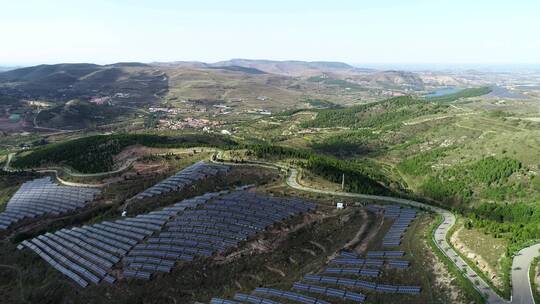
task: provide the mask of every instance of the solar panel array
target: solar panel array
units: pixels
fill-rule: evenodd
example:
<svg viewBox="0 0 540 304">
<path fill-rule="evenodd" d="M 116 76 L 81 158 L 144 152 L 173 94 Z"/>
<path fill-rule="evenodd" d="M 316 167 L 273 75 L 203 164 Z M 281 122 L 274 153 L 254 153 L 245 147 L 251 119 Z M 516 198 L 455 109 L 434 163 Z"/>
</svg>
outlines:
<svg viewBox="0 0 540 304">
<path fill-rule="evenodd" d="M 416 217 L 416 211 L 411 208 L 403 208 L 399 205 L 385 205 L 383 206 L 371 205 L 367 207 L 367 209 L 374 212 L 384 212 L 384 218 L 394 220 L 394 222 L 389 230 L 386 234 L 383 239 L 383 247 L 398 247 L 401 243 L 401 239 L 404 234 L 408 228 L 410 224 Z"/>
<path fill-rule="evenodd" d="M 170 272 L 175 261 L 190 261 L 199 256 L 206 257 L 211 256 L 216 253 L 221 253 L 238 246 L 240 242 L 247 240 L 256 234 L 279 222 L 302 213 L 311 211 L 315 208 L 314 204 L 295 199 L 289 199 L 270 197 L 246 191 L 236 191 L 229 193 L 224 193 L 215 197 L 203 197 L 182 201 L 181 206 L 183 212 L 168 221 L 160 232 L 148 238 L 142 243 L 136 245 L 128 254 L 126 260 L 127 269 L 148 272 Z M 178 206 L 163 208 L 163 212 L 176 212 Z M 145 258 L 156 258 L 160 261 L 149 261 Z"/>
<path fill-rule="evenodd" d="M 229 172 L 230 167 L 225 165 L 204 162 L 200 161 L 184 169 L 153 186 L 136 195 L 135 198 L 140 199 L 158 196 L 175 191 L 179 191 L 196 182 L 219 174 Z"/>
<path fill-rule="evenodd" d="M 98 189 L 79 187 L 63 186 L 54 183 L 50 177 L 45 177 L 26 182 L 18 190 L 7 203 L 5 211 L 0 213 L 0 230 L 4 230 L 25 219 L 31 219 L 43 216 L 56 216 L 68 213 L 78 209 L 86 207 L 89 202 L 93 201 L 100 192 Z"/>
<path fill-rule="evenodd" d="M 384 215 L 385 219 L 394 219 L 394 222 L 389 230 L 386 234 L 383 239 L 383 247 L 396 247 L 400 245 L 402 237 L 408 228 L 410 224 L 416 217 L 416 210 L 409 208 L 402 208 L 398 205 L 391 205 L 389 206 L 385 206 L 385 211 Z"/>
<path fill-rule="evenodd" d="M 363 289 L 380 292 L 387 293 L 401 293 L 416 294 L 420 293 L 421 289 L 419 286 L 403 286 L 384 284 L 379 284 L 379 283 L 361 280 L 330 276 L 310 275 L 304 276 L 304 280 L 308 281 L 341 286 L 352 287 L 357 287 Z"/>
<path fill-rule="evenodd" d="M 118 278 L 132 278 L 147 280 L 151 279 L 153 273 L 169 273 L 178 261 L 190 261 L 197 257 L 208 257 L 217 252 L 223 252 L 235 246 L 277 222 L 314 209 L 314 204 L 295 199 L 270 197 L 245 191 L 209 193 L 182 201 L 163 209 L 134 217 L 67 229 L 62 229 L 54 233 L 47 233 L 19 244 L 18 249 L 28 248 L 36 253 L 52 266 L 84 287 L 92 283 L 97 284 L 103 281 L 113 283 L 117 278 L 114 274 L 121 274 Z"/>
<path fill-rule="evenodd" d="M 159 211 L 115 221 L 105 221 L 98 224 L 90 225 L 68 229 L 62 229 L 54 233 L 47 233 L 32 239 L 23 241 L 17 248 L 22 249 L 26 247 L 38 254 L 54 267 L 58 264 L 64 268 L 61 272 L 71 278 L 75 277 L 78 284 L 85 288 L 89 283 L 97 284 L 102 281 L 112 283 L 117 280 L 112 274 L 113 267 L 137 244 L 160 229 L 170 216 L 161 214 Z M 40 251 L 46 255 L 41 255 Z"/>
<path fill-rule="evenodd" d="M 400 259 L 405 256 L 405 251 L 397 250 L 368 251 L 365 257 L 361 257 L 356 253 L 351 251 L 343 250 L 339 252 L 338 256 L 329 262 L 330 266 L 323 271 L 324 275 L 306 275 L 303 280 L 310 282 L 309 285 L 298 281 L 293 287 L 294 289 L 314 293 L 319 293 L 331 297 L 339 297 L 345 300 L 356 302 L 362 302 L 366 300 L 366 296 L 361 293 L 351 293 L 350 288 L 356 288 L 371 292 L 375 292 L 397 294 L 417 294 L 421 292 L 420 286 L 406 286 L 385 284 L 363 280 L 349 278 L 352 275 L 373 278 L 378 278 L 383 271 L 383 267 L 403 269 L 409 267 L 409 261 Z M 401 209 L 400 206 L 390 206 L 380 207 L 371 205 L 367 208 L 376 212 L 385 212 L 385 219 L 394 220 L 390 233 L 392 235 L 393 229 L 398 228 L 407 227 L 417 214 L 413 209 Z M 334 286 L 341 286 L 349 290 L 336 289 Z M 331 288 L 323 285 L 335 285 Z M 322 285 L 313 285 L 312 283 L 318 283 Z M 402 234 L 406 231 L 403 228 Z"/>
<path fill-rule="evenodd" d="M 304 275 L 304 282 L 295 282 L 292 287 L 295 292 L 266 288 L 258 288 L 253 291 L 254 295 L 236 294 L 232 300 L 213 298 L 210 304 L 228 304 L 245 303 L 268 304 L 279 303 L 272 299 L 279 299 L 309 304 L 328 303 L 326 301 L 302 294 L 305 293 L 322 295 L 326 298 L 336 298 L 346 302 L 363 303 L 368 297 L 359 291 L 351 291 L 352 287 L 372 292 L 391 294 L 418 294 L 422 291 L 420 286 L 391 285 L 350 278 L 350 276 L 356 276 L 372 278 L 379 278 L 385 267 L 402 269 L 409 267 L 409 261 L 400 259 L 405 256 L 405 251 L 397 250 L 368 251 L 365 257 L 360 257 L 356 252 L 341 250 L 336 258 L 329 261 L 330 266 L 323 271 L 324 275 Z M 394 221 L 392 228 L 407 227 L 416 215 L 416 211 L 410 208 L 402 209 L 398 206 L 382 207 L 371 205 L 367 208 L 378 213 L 386 211 L 385 218 Z M 324 285 L 335 285 L 330 287 Z M 406 231 L 402 229 L 402 234 Z"/>
</svg>

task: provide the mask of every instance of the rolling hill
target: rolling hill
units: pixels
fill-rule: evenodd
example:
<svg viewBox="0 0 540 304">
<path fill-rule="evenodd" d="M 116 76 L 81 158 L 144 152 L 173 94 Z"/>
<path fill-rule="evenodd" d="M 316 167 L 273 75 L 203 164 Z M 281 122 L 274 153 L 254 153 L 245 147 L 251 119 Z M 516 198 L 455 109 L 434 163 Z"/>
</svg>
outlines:
<svg viewBox="0 0 540 304">
<path fill-rule="evenodd" d="M 212 66 L 237 66 L 249 68 L 253 68 L 270 73 L 291 76 L 305 76 L 316 75 L 328 72 L 343 72 L 352 71 L 356 68 L 345 63 L 339 62 L 334 62 L 316 61 L 312 62 L 300 61 L 284 61 L 262 60 L 238 59 L 230 59 L 232 60 L 218 62 L 211 65 Z"/>
<path fill-rule="evenodd" d="M 65 101 L 73 99 L 90 99 L 94 97 L 114 96 L 120 94 L 119 102 L 136 103 L 148 103 L 156 100 L 156 95 L 166 92 L 168 88 L 167 76 L 159 69 L 140 63 L 120 63 L 104 66 L 82 63 L 84 64 L 67 64 L 41 65 L 23 68 L 0 73 L 0 93 L 23 98 L 39 98 L 56 101 Z"/>
</svg>

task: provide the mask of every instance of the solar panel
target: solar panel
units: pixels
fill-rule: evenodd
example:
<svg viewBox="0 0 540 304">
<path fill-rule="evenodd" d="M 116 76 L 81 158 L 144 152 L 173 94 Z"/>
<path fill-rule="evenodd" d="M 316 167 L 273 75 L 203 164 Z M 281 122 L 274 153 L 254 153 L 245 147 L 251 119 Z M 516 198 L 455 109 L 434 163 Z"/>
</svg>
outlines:
<svg viewBox="0 0 540 304">
<path fill-rule="evenodd" d="M 324 273 L 331 274 L 352 274 L 356 275 L 373 277 L 377 277 L 380 275 L 380 271 L 376 269 L 354 268 L 327 268 L 324 272 Z"/>
<path fill-rule="evenodd" d="M 319 286 L 300 283 L 301 282 L 297 282 L 293 284 L 293 289 L 307 292 L 323 294 L 332 297 L 337 297 L 346 300 L 350 300 L 354 302 L 360 302 L 358 303 L 365 302 L 366 296 L 360 293 L 353 292 L 344 290 Z"/>
<path fill-rule="evenodd" d="M 256 288 L 254 293 L 273 296 L 287 299 L 307 304 L 329 304 L 328 302 L 312 297 L 302 295 L 297 293 L 267 288 Z"/>
<path fill-rule="evenodd" d="M 234 297 L 234 299 L 242 302 L 246 302 L 256 304 L 279 304 L 279 302 L 274 301 L 251 295 L 236 293 Z"/>
<path fill-rule="evenodd" d="M 407 293 L 404 291 L 413 290 L 418 290 L 418 294 L 420 291 L 420 287 L 416 286 L 399 286 L 383 284 L 380 284 L 373 282 L 343 278 L 330 277 L 326 276 L 312 275 L 307 275 L 303 277 L 307 281 L 317 282 L 324 283 L 347 286 L 352 287 L 358 287 L 366 289 L 371 290 L 388 293 Z M 403 287 L 403 290 L 399 289 Z"/>
<path fill-rule="evenodd" d="M 222 173 L 228 172 L 229 168 L 228 166 L 220 166 L 210 163 L 198 162 L 180 171 L 174 175 L 162 181 L 140 193 L 135 196 L 136 199 L 141 199 L 145 197 L 151 197 L 156 195 L 158 196 L 173 191 L 178 191 L 189 185 L 193 184 L 195 181 Z"/>
<path fill-rule="evenodd" d="M 149 280 L 151 277 L 151 273 L 149 272 L 137 270 L 132 270 L 128 269 L 123 272 L 123 276 L 127 278 L 133 278 L 145 280 Z"/>
<path fill-rule="evenodd" d="M 241 304 L 241 303 L 236 301 L 228 300 L 217 298 L 212 298 L 210 302 L 210 304 Z"/>
</svg>

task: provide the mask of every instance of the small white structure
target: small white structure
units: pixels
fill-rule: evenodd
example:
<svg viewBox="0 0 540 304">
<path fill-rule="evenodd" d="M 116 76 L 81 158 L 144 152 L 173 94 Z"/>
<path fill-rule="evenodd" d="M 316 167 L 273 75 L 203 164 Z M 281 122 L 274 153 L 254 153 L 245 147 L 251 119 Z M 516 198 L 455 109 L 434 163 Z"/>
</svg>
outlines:
<svg viewBox="0 0 540 304">
<path fill-rule="evenodd" d="M 220 133 L 224 135 L 231 135 L 232 133 L 230 131 L 223 129 Z"/>
<path fill-rule="evenodd" d="M 336 205 L 337 209 L 344 209 L 344 203 L 342 202 L 338 202 Z"/>
<path fill-rule="evenodd" d="M 122 212 L 121 216 L 124 217 L 128 216 L 127 215 L 127 211 L 125 210 L 123 211 Z"/>
</svg>

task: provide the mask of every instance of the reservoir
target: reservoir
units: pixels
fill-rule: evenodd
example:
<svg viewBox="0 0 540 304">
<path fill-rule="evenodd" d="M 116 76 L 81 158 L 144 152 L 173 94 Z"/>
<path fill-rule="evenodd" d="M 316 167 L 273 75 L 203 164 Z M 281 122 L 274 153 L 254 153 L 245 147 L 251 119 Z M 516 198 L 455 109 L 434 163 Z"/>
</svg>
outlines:
<svg viewBox="0 0 540 304">
<path fill-rule="evenodd" d="M 433 91 L 426 95 L 424 96 L 427 98 L 441 97 L 444 96 L 457 93 L 463 90 L 464 89 L 452 87 L 447 87 L 445 88 L 440 88 Z"/>
</svg>

